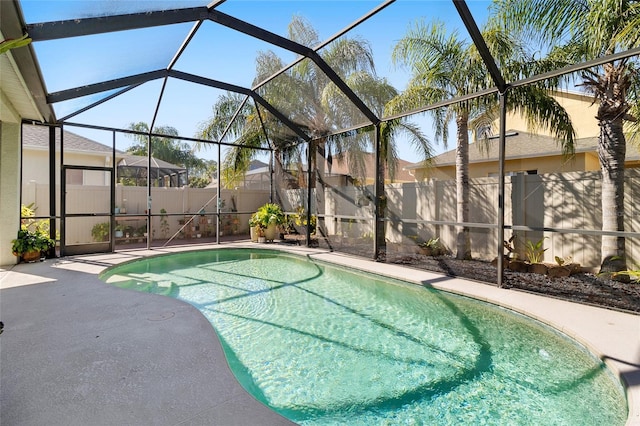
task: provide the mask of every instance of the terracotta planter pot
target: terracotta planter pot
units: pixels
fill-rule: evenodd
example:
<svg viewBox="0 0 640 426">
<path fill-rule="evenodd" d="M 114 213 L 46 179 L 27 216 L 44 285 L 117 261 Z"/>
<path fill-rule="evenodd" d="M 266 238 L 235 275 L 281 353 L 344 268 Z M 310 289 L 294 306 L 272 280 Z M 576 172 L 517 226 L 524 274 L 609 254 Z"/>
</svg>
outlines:
<svg viewBox="0 0 640 426">
<path fill-rule="evenodd" d="M 37 251 L 30 251 L 22 254 L 21 257 L 24 262 L 34 262 L 40 260 L 40 251 L 36 250 Z"/>
<path fill-rule="evenodd" d="M 540 263 L 536 263 L 534 264 L 530 264 L 528 268 L 529 272 L 543 275 L 547 274 L 548 269 L 547 265 L 545 265 Z"/>
<path fill-rule="evenodd" d="M 528 272 L 528 264 L 525 262 L 521 260 L 510 260 L 508 268 L 511 270 L 515 272 Z"/>
<path fill-rule="evenodd" d="M 570 266 L 553 266 L 548 269 L 548 271 L 547 275 L 552 278 L 557 277 L 567 277 L 571 274 L 571 270 L 572 270 Z"/>
</svg>

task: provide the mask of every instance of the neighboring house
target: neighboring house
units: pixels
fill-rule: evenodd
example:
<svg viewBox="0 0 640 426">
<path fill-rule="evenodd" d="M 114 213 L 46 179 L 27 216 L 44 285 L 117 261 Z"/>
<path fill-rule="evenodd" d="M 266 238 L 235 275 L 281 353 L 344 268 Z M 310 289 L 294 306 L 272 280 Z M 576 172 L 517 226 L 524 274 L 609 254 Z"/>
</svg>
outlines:
<svg viewBox="0 0 640 426">
<path fill-rule="evenodd" d="M 34 181 L 46 185 L 49 181 L 49 128 L 45 126 L 24 125 L 22 136 L 23 145 L 22 174 L 24 183 Z M 63 135 L 64 147 L 63 153 L 65 165 L 73 165 L 110 167 L 113 153 L 112 148 L 65 130 Z M 91 172 L 83 170 L 73 170 L 69 169 L 66 178 L 68 184 L 89 185 L 109 185 L 109 173 Z M 60 131 L 56 128 L 56 150 L 60 151 Z M 118 151 L 116 155 L 123 154 Z"/>
<path fill-rule="evenodd" d="M 599 171 L 600 167 L 597 150 L 599 127 L 595 118 L 596 108 L 590 97 L 577 93 L 556 92 L 554 96 L 570 115 L 576 132 L 575 149 L 575 157 L 568 159 L 563 157 L 559 142 L 546 131 L 537 128 L 535 134 L 527 131 L 527 123 L 523 118 L 512 114 L 507 117 L 507 124 L 510 129 L 506 133 L 504 170 L 506 175 L 512 175 L 517 173 L 534 174 L 585 171 Z M 469 147 L 469 178 L 491 177 L 497 175 L 499 157 L 498 152 L 499 146 L 498 135 L 490 138 L 488 144 L 472 143 Z M 416 181 L 422 181 L 430 178 L 444 180 L 455 179 L 455 148 L 435 157 L 430 168 L 422 163 L 416 163 L 405 168 L 414 176 Z M 628 144 L 627 149 L 626 168 L 640 167 L 640 155 L 638 149 Z"/>
<path fill-rule="evenodd" d="M 504 171 L 506 175 L 512 175 L 516 173 L 535 174 L 584 171 L 600 171 L 600 166 L 596 150 L 598 141 L 596 137 L 583 138 L 575 141 L 575 156 L 570 159 L 564 158 L 556 140 L 552 137 L 536 135 L 521 131 L 507 130 Z M 499 157 L 498 152 L 499 146 L 497 137 L 490 139 L 488 149 L 482 151 L 479 144 L 475 143 L 469 146 L 469 178 L 493 177 L 497 175 Z M 407 170 L 413 174 L 417 182 L 431 178 L 443 180 L 455 179 L 455 149 L 435 157 L 431 168 L 426 167 L 419 163 L 408 167 Z M 636 148 L 629 146 L 627 150 L 626 168 L 640 167 L 640 156 Z"/>
<path fill-rule="evenodd" d="M 342 156 L 338 155 L 333 157 L 331 168 L 325 160 L 323 181 L 328 185 L 341 187 L 348 186 L 354 186 L 359 183 L 357 177 L 353 176 L 351 171 L 353 170 L 348 160 L 342 161 Z M 252 189 L 268 189 L 270 184 L 269 175 L 269 165 L 260 161 L 254 160 L 251 165 L 245 176 L 243 188 Z M 399 160 L 397 165 L 395 178 L 391 179 L 389 174 L 389 170 L 385 166 L 385 183 L 392 183 L 413 182 L 414 179 L 411 173 L 404 169 L 412 165 L 407 161 L 403 160 Z M 296 189 L 300 187 L 300 183 L 296 176 L 300 173 L 306 174 L 307 170 L 306 164 L 303 164 L 301 170 L 291 170 L 285 171 L 285 176 L 281 177 L 285 182 L 283 184 L 289 189 Z M 365 153 L 364 164 L 366 171 L 365 180 L 362 184 L 369 185 L 373 184 L 375 179 L 375 155 L 372 153 Z"/>
<path fill-rule="evenodd" d="M 49 130 L 48 126 L 24 125 L 22 134 L 23 140 L 23 181 L 39 184 L 45 184 L 49 182 Z M 63 134 L 64 147 L 63 152 L 65 165 L 77 165 L 110 168 L 112 164 L 113 148 L 66 130 Z M 117 175 L 116 180 L 129 178 L 129 183 L 136 183 L 136 186 L 146 186 L 147 165 L 148 159 L 144 156 L 137 156 L 116 150 Z M 188 179 L 186 169 L 158 159 L 152 158 L 151 177 L 154 181 L 153 186 L 177 187 L 188 185 Z M 66 183 L 70 185 L 96 185 L 101 186 L 110 185 L 110 173 L 106 172 L 68 169 L 66 175 Z M 60 153 L 60 130 L 56 128 L 56 148 Z"/>
<path fill-rule="evenodd" d="M 325 162 L 325 172 L 330 179 L 341 181 L 346 184 L 341 186 L 348 186 L 350 182 L 352 185 L 354 180 L 359 178 L 352 175 L 350 171 L 354 169 L 347 159 L 343 161 L 342 155 L 337 155 L 333 157 L 331 169 Z M 406 160 L 399 159 L 396 168 L 396 172 L 393 178 L 390 175 L 388 167 L 385 164 L 385 183 L 394 183 L 413 182 L 415 177 L 407 170 L 412 164 Z M 360 182 L 365 185 L 370 185 L 375 183 L 375 153 L 364 153 L 365 182 Z"/>
</svg>

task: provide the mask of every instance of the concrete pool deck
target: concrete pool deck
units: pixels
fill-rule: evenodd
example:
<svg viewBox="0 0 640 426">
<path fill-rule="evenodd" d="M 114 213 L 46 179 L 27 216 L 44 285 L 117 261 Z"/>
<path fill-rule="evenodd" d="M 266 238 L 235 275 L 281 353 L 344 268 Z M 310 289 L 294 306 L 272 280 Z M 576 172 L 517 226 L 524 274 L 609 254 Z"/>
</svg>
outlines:
<svg viewBox="0 0 640 426">
<path fill-rule="evenodd" d="M 0 337 L 0 425 L 140 425 L 144 424 L 165 425 L 286 425 L 291 423 L 256 400 L 240 386 L 229 369 L 218 339 L 210 324 L 199 311 L 187 304 L 171 298 L 115 288 L 98 279 L 98 274 L 107 267 L 143 257 L 186 250 L 178 247 L 51 259 L 40 263 L 14 265 L 0 270 L 0 320 L 4 322 L 4 332 Z M 187 249 L 242 247 L 282 249 L 308 255 L 317 259 L 358 268 L 457 293 L 498 304 L 540 320 L 558 329 L 586 346 L 626 382 L 629 407 L 628 425 L 640 425 L 640 316 L 568 302 L 518 291 L 501 289 L 486 284 L 319 250 L 275 245 L 261 246 L 245 242 L 216 245 L 199 245 Z"/>
</svg>

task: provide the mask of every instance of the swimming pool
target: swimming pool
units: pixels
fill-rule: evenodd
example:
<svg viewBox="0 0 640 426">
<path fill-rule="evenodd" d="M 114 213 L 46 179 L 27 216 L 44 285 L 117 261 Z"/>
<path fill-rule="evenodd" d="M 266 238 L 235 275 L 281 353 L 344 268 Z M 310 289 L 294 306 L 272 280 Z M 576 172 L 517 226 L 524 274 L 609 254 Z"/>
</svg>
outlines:
<svg viewBox="0 0 640 426">
<path fill-rule="evenodd" d="M 539 323 L 505 309 L 452 294 L 318 262 L 303 257 L 270 250 L 220 249 L 153 257 L 111 268 L 101 275 L 104 280 L 117 286 L 175 297 L 194 305 L 208 318 L 220 336 L 230 367 L 242 385 L 254 396 L 288 418 L 300 424 L 608 424 L 624 424 L 628 414 L 623 389 L 600 361 L 566 337 Z"/>
</svg>

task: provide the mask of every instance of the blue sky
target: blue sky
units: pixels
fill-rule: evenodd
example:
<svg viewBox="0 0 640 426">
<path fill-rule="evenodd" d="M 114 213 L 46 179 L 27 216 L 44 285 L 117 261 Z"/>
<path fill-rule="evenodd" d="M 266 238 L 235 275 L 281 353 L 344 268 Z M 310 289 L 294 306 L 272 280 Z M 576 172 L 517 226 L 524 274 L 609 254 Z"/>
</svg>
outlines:
<svg viewBox="0 0 640 426">
<path fill-rule="evenodd" d="M 52 92 L 166 67 L 193 24 L 180 24 L 171 26 L 34 43 L 48 91 Z M 293 54 L 210 22 L 205 22 L 185 53 L 178 62 L 175 69 L 250 88 L 254 74 L 256 51 L 273 50 L 288 64 L 295 58 Z M 286 0 L 271 1 L 227 0 L 217 10 L 286 37 L 287 26 L 294 14 L 301 15 L 311 22 L 323 41 L 379 5 L 382 1 L 358 0 L 290 1 Z M 409 25 L 418 20 L 430 21 L 436 18 L 445 22 L 448 28 L 465 31 L 451 1 L 399 0 L 348 34 L 369 40 L 373 49 L 378 74 L 387 78 L 399 91 L 405 88 L 409 76 L 405 70 L 394 68 L 390 59 L 393 46 L 405 33 Z M 22 0 L 21 4 L 27 23 L 41 22 L 118 13 L 140 12 L 149 9 L 176 8 L 203 5 L 203 1 L 145 1 L 93 0 L 41 1 Z M 170 79 L 155 124 L 175 127 L 183 137 L 194 137 L 201 123 L 211 116 L 211 108 L 221 91 Z M 73 118 L 69 121 L 120 128 L 126 128 L 130 122 L 151 122 L 162 85 L 161 80 L 146 83 L 117 98 Z M 62 103 L 56 106 L 56 113 L 59 118 L 100 98 L 94 96 Z M 489 1 L 468 1 L 468 5 L 480 26 L 486 18 Z M 74 128 L 68 129 L 105 143 L 111 143 L 111 134 Z M 401 141 L 400 157 L 411 161 L 417 161 L 415 152 Z M 432 132 L 428 119 L 417 119 L 428 135 Z M 124 149 L 131 139 L 122 138 L 117 148 Z"/>
</svg>

